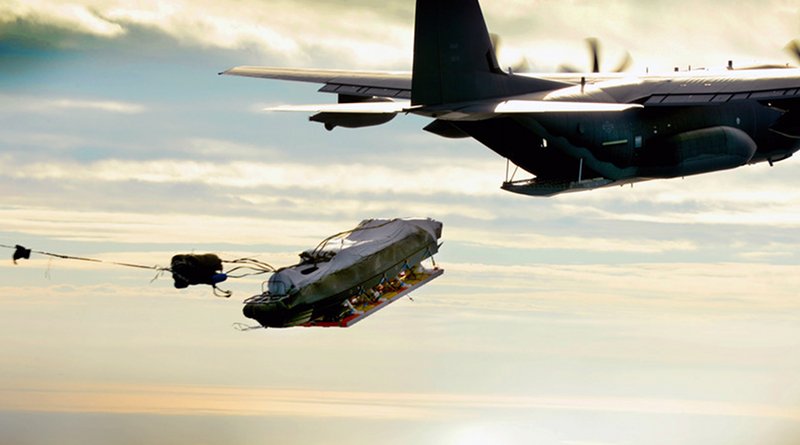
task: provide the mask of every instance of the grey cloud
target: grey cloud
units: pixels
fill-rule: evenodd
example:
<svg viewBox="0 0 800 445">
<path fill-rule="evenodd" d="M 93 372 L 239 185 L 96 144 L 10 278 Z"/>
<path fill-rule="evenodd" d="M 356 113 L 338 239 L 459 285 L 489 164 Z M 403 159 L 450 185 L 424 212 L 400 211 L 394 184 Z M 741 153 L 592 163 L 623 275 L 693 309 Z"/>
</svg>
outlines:
<svg viewBox="0 0 800 445">
<path fill-rule="evenodd" d="M 89 48 L 105 45 L 147 44 L 146 36 L 152 34 L 177 46 L 187 45 L 231 51 L 254 51 L 259 54 L 241 63 L 270 63 L 310 66 L 364 67 L 394 69 L 409 69 L 414 1 L 368 2 L 324 1 L 320 0 L 263 2 L 243 1 L 233 6 L 217 3 L 163 3 L 161 8 L 135 7 L 114 1 L 102 2 L 87 0 L 84 6 L 75 6 L 82 14 L 63 14 L 45 9 L 17 11 L 8 6 L 0 23 L 0 39 L 4 47 L 53 48 Z M 583 68 L 589 62 L 583 39 L 590 36 L 599 37 L 604 49 L 603 65 L 609 67 L 617 63 L 626 50 L 633 54 L 634 70 L 669 69 L 673 66 L 724 66 L 729 58 L 741 65 L 762 62 L 781 63 L 794 61 L 782 48 L 799 33 L 796 26 L 798 7 L 793 1 L 781 0 L 736 2 L 735 7 L 728 2 L 653 1 L 639 2 L 620 0 L 605 2 L 540 0 L 536 2 L 513 0 L 483 1 L 483 7 L 490 29 L 504 36 L 506 44 L 523 52 L 538 69 L 551 70 L 564 62 Z"/>
</svg>

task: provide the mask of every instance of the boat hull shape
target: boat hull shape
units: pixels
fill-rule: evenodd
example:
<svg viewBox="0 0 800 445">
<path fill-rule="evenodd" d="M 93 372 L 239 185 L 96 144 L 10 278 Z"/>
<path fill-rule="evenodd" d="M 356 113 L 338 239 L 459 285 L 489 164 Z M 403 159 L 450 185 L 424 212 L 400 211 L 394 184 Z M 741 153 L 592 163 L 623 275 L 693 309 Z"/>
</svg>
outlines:
<svg viewBox="0 0 800 445">
<path fill-rule="evenodd" d="M 246 300 L 243 312 L 246 317 L 256 320 L 264 327 L 286 327 L 303 325 L 312 326 L 321 323 L 337 323 L 357 312 L 349 302 L 362 296 L 377 292 L 374 288 L 383 286 L 400 285 L 406 274 L 412 277 L 418 275 L 413 273 L 421 262 L 438 252 L 438 240 L 441 236 L 442 223 L 429 219 L 396 219 L 392 220 L 366 220 L 344 236 L 327 240 L 318 248 L 300 255 L 304 261 L 296 265 L 281 269 L 270 278 L 268 291 Z M 374 300 L 380 300 L 381 295 L 374 295 Z"/>
</svg>

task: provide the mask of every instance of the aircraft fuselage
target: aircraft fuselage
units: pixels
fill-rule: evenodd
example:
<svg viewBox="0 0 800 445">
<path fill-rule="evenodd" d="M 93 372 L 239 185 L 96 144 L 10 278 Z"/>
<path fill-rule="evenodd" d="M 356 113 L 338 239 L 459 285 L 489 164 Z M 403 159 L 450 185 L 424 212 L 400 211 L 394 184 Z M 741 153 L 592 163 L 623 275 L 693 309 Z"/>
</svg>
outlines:
<svg viewBox="0 0 800 445">
<path fill-rule="evenodd" d="M 574 186 L 583 181 L 602 178 L 604 182 L 598 186 L 630 183 L 659 178 L 674 178 L 732 168 L 765 161 L 772 163 L 788 158 L 800 148 L 800 117 L 780 107 L 788 101 L 774 100 L 776 95 L 794 93 L 791 89 L 771 91 L 772 99 L 740 98 L 733 94 L 665 94 L 660 97 L 653 93 L 665 80 L 600 88 L 575 94 L 551 96 L 546 100 L 586 100 L 601 95 L 614 98 L 622 96 L 640 95 L 645 103 L 656 97 L 661 103 L 615 113 L 592 112 L 519 114 L 475 121 L 449 121 L 464 135 L 473 137 L 513 163 L 536 176 L 537 182 L 528 182 L 516 187 L 506 184 L 506 190 L 535 195 L 548 195 L 580 188 Z M 573 186 L 565 189 L 553 188 L 553 183 L 560 181 Z M 721 78 L 705 78 L 701 84 L 719 83 Z M 548 184 L 540 188 L 535 184 Z"/>
</svg>

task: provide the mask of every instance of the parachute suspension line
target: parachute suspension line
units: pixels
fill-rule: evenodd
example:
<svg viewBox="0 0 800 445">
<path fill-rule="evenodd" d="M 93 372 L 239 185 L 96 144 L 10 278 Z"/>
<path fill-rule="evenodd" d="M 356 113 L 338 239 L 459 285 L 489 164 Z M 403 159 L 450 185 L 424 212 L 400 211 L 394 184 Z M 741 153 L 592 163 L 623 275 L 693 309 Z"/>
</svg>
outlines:
<svg viewBox="0 0 800 445">
<path fill-rule="evenodd" d="M 435 259 L 432 252 L 431 253 L 430 248 L 426 247 L 426 253 L 431 260 L 433 266 L 434 268 L 438 267 L 436 265 Z"/>
<path fill-rule="evenodd" d="M 170 271 L 170 269 L 165 267 L 144 265 L 124 262 L 104 261 L 99 259 L 67 255 L 43 251 L 28 249 L 20 245 L 11 246 L 0 243 L 0 247 L 15 250 L 12 259 L 16 265 L 18 259 L 29 259 L 31 253 L 34 253 L 53 258 L 72 260 L 96 263 L 100 263 L 116 265 L 120 266 L 158 271 L 159 274 Z"/>
<path fill-rule="evenodd" d="M 214 296 L 221 298 L 229 298 L 232 296 L 233 292 L 229 290 L 226 290 L 219 288 L 215 283 L 212 287 Z"/>
<path fill-rule="evenodd" d="M 381 228 L 398 220 L 399 219 L 395 218 L 375 226 L 365 227 L 357 227 L 332 235 L 325 239 L 316 246 L 312 251 L 312 257 L 317 257 L 322 250 L 326 247 L 328 243 L 338 238 L 343 237 L 356 232 L 375 229 Z"/>
<path fill-rule="evenodd" d="M 406 273 L 414 277 L 416 276 L 416 275 L 413 270 L 413 269 L 409 264 L 407 259 L 405 259 L 401 268 L 401 273 Z"/>
<path fill-rule="evenodd" d="M 236 330 L 243 332 L 249 331 L 253 330 L 264 329 L 264 327 L 260 325 L 255 325 L 253 326 L 238 322 L 232 324 L 232 327 Z"/>
<path fill-rule="evenodd" d="M 245 257 L 233 260 L 222 260 L 223 263 L 236 264 L 244 264 L 272 272 L 276 272 L 276 268 L 268 263 L 252 258 Z"/>
<path fill-rule="evenodd" d="M 217 284 L 230 278 L 237 278 L 274 273 L 277 269 L 268 263 L 252 258 L 242 258 L 231 260 L 222 260 L 215 254 L 197 255 L 193 254 L 185 255 L 176 255 L 172 258 L 171 267 L 145 265 L 127 262 L 110 261 L 29 249 L 19 245 L 0 244 L 0 248 L 5 248 L 14 250 L 12 259 L 15 265 L 19 259 L 29 259 L 32 253 L 54 258 L 103 264 L 108 264 L 125 267 L 156 271 L 155 276 L 150 280 L 151 284 L 166 273 L 171 273 L 174 280 L 176 288 L 183 288 L 197 284 L 207 284 L 212 286 L 214 295 L 221 298 L 228 298 L 232 295 L 232 291 L 219 288 Z M 222 263 L 236 265 L 227 272 L 222 272 Z M 51 265 L 49 260 L 46 275 L 48 279 Z M 239 272 L 234 275 L 230 272 Z"/>
<path fill-rule="evenodd" d="M 241 278 L 249 276 L 261 275 L 276 272 L 276 268 L 269 264 L 253 258 L 242 258 L 234 260 L 222 260 L 222 263 L 231 264 L 236 264 L 236 266 L 226 272 L 226 275 L 230 278 Z M 234 275 L 232 273 L 238 271 L 250 271 Z"/>
<path fill-rule="evenodd" d="M 512 174 L 511 177 L 508 182 L 513 182 L 516 174 L 519 168 L 519 166 L 515 164 L 515 166 Z"/>
</svg>

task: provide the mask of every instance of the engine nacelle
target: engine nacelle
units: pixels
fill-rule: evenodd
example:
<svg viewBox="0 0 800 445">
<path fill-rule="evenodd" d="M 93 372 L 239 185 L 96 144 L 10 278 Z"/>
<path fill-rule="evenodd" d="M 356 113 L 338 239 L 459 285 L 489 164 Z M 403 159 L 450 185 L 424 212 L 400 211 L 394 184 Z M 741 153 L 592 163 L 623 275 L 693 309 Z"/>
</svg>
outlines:
<svg viewBox="0 0 800 445">
<path fill-rule="evenodd" d="M 649 146 L 640 149 L 639 157 L 640 175 L 644 177 L 663 178 L 668 178 L 685 176 L 739 167 L 748 163 L 756 152 L 756 144 L 750 136 L 743 131 L 736 128 L 724 126 L 719 126 L 681 133 L 661 141 L 652 141 Z"/>
<path fill-rule="evenodd" d="M 397 115 L 393 113 L 383 113 L 379 114 L 369 113 L 349 113 L 321 112 L 309 117 L 309 121 L 322 122 L 327 130 L 332 130 L 337 126 L 349 128 L 356 128 L 380 125 L 390 121 Z"/>
<path fill-rule="evenodd" d="M 396 113 L 354 113 L 332 112 L 321 112 L 309 117 L 310 121 L 323 123 L 325 128 L 330 131 L 336 127 L 357 128 L 380 125 L 391 121 L 396 115 Z M 338 94 L 338 103 L 342 104 L 347 103 L 357 103 L 394 102 L 390 99 L 379 97 L 366 97 L 343 94 Z"/>
</svg>

